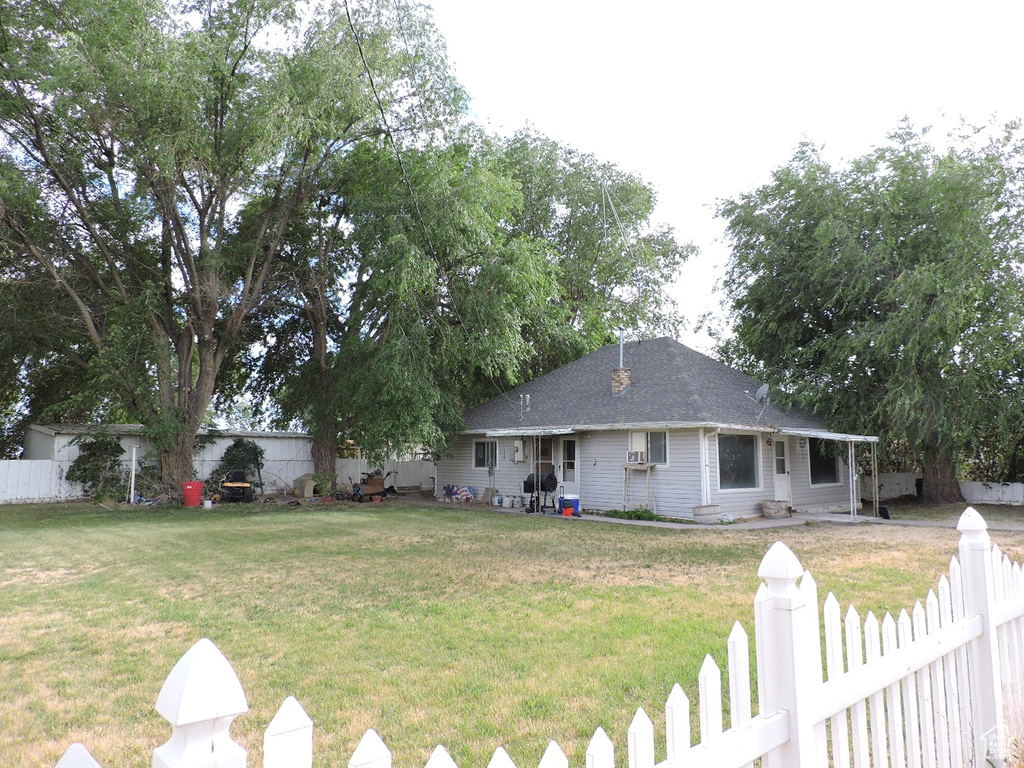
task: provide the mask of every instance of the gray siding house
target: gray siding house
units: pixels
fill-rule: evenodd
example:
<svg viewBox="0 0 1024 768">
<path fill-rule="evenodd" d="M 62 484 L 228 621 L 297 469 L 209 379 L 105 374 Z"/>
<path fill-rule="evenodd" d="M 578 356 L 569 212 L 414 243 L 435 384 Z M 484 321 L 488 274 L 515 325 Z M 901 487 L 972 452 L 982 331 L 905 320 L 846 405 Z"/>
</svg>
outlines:
<svg viewBox="0 0 1024 768">
<path fill-rule="evenodd" d="M 757 399 L 761 383 L 668 337 L 609 346 L 465 412 L 466 430 L 453 442 L 451 454 L 437 463 L 437 485 L 473 486 L 479 499 L 490 489 L 501 495 L 524 496 L 524 480 L 554 473 L 558 488 L 548 497 L 577 496 L 582 510 L 646 507 L 668 517 L 693 517 L 693 507 L 718 505 L 723 513 L 739 517 L 760 514 L 764 500 L 783 501 L 791 508 L 806 511 L 853 511 L 859 506 L 856 477 L 849 467 L 853 443 L 878 441 L 875 437 L 832 433 L 818 417 L 795 410 L 784 412 L 765 398 Z"/>
</svg>

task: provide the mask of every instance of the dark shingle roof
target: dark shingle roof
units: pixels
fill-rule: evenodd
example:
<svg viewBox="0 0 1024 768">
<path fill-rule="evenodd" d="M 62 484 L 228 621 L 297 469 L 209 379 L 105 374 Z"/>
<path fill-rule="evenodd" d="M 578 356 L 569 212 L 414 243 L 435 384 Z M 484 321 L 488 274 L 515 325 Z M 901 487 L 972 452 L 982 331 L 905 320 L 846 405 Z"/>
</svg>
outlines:
<svg viewBox="0 0 1024 768">
<path fill-rule="evenodd" d="M 665 428 L 691 426 L 748 427 L 812 430 L 825 430 L 823 421 L 812 415 L 794 410 L 785 412 L 770 404 L 758 420 L 762 407 L 751 398 L 761 384 L 748 376 L 667 337 L 624 344 L 623 366 L 630 370 L 631 385 L 617 396 L 612 394 L 612 371 L 619 366 L 619 345 L 615 343 L 465 412 L 466 431 L 476 433 L 503 430 L 606 429 L 631 426 Z M 520 395 L 530 395 L 530 410 L 520 415 Z"/>
</svg>

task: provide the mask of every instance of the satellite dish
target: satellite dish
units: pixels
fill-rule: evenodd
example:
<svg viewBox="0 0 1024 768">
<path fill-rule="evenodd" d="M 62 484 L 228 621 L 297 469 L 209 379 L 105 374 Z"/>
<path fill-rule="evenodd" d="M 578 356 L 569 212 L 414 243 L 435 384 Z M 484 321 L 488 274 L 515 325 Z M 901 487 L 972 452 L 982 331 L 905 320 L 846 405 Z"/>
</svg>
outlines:
<svg viewBox="0 0 1024 768">
<path fill-rule="evenodd" d="M 755 398 L 758 403 L 763 405 L 767 403 L 769 391 L 769 384 L 764 384 L 757 390 L 755 394 Z"/>
</svg>

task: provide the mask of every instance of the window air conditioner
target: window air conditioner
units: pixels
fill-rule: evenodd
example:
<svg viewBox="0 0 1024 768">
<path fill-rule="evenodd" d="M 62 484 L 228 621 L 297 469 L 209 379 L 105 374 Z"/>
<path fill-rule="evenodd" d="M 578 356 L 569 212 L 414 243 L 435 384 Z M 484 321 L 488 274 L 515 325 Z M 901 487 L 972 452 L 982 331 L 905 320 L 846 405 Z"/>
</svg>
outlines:
<svg viewBox="0 0 1024 768">
<path fill-rule="evenodd" d="M 645 463 L 646 459 L 646 455 L 644 451 L 627 451 L 627 463 Z"/>
</svg>

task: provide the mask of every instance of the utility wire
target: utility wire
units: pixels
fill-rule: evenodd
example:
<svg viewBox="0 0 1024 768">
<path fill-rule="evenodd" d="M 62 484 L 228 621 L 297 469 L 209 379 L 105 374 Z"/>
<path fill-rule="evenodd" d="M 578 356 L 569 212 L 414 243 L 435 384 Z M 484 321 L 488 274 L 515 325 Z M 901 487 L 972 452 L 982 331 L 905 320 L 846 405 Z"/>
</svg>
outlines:
<svg viewBox="0 0 1024 768">
<path fill-rule="evenodd" d="M 402 175 L 409 192 L 417 217 L 425 236 L 429 248 L 436 258 L 437 254 L 431 240 L 430 234 L 425 222 L 412 184 L 407 172 L 399 149 L 387 119 L 385 111 L 377 89 L 357 30 L 355 26 L 350 12 L 348 0 L 344 0 L 344 6 L 347 20 L 358 50 L 387 136 L 395 154 Z"/>
<path fill-rule="evenodd" d="M 439 261 L 438 254 L 433 244 L 427 227 L 413 186 L 406 170 L 401 153 L 387 119 L 386 114 L 362 45 L 359 34 L 354 24 L 350 10 L 348 0 L 343 0 L 347 20 L 359 53 L 365 71 L 380 115 L 388 138 L 394 152 L 406 186 L 409 192 L 417 218 L 424 233 L 428 248 L 435 258 Z M 459 325 L 469 342 L 469 334 L 456 302 L 453 299 L 451 307 L 459 321 Z M 511 399 L 502 384 L 490 374 L 486 374 L 499 391 L 502 396 L 514 407 Z"/>
</svg>

